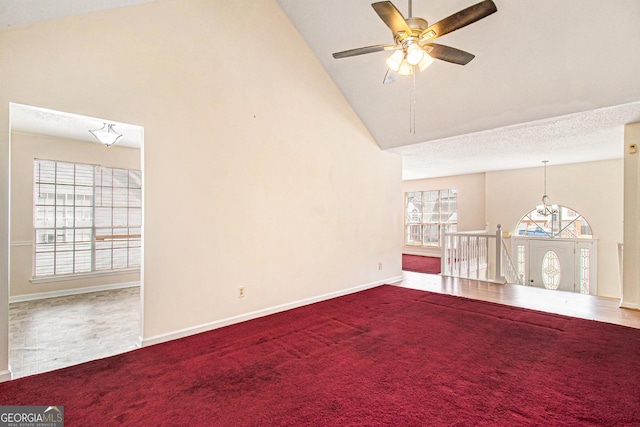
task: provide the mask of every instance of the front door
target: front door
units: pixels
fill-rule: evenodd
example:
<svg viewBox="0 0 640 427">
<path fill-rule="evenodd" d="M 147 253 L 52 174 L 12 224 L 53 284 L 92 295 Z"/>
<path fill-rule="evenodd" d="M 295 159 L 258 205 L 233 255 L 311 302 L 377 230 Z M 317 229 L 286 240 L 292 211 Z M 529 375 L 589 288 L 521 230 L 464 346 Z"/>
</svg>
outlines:
<svg viewBox="0 0 640 427">
<path fill-rule="evenodd" d="M 576 292 L 587 294 L 597 294 L 597 241 L 593 239 L 566 239 L 530 237 L 512 237 L 512 257 L 515 261 L 519 284 L 538 287 L 553 290 Z"/>
<path fill-rule="evenodd" d="M 547 240 L 535 240 L 531 239 L 529 243 L 530 251 L 530 261 L 529 280 L 531 286 L 542 287 L 548 289 L 575 292 L 575 274 L 574 255 L 575 243 L 571 241 Z"/>
</svg>

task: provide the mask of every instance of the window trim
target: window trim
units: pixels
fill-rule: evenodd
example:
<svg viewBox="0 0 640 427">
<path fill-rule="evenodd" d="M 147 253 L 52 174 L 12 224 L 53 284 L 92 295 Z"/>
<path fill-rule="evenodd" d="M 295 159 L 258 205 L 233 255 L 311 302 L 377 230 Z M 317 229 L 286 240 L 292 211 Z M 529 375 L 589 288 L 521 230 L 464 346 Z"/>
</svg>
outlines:
<svg viewBox="0 0 640 427">
<path fill-rule="evenodd" d="M 441 248 L 441 243 L 440 238 L 443 226 L 453 226 L 454 232 L 457 228 L 458 222 L 458 190 L 455 188 L 450 188 L 446 189 L 425 190 L 413 191 L 406 191 L 404 194 L 404 245 L 411 247 L 434 248 Z M 408 210 L 409 200 L 409 194 L 420 193 L 421 200 L 420 205 L 420 210 L 419 214 L 421 219 L 420 222 L 408 222 L 409 214 Z M 425 221 L 424 213 L 425 193 L 437 193 L 435 200 L 427 200 L 431 203 L 435 202 L 438 208 L 437 215 L 438 221 Z M 447 202 L 451 202 L 450 195 L 455 195 L 455 210 L 450 212 L 450 217 L 454 215 L 457 216 L 455 222 L 445 222 L 441 221 L 443 212 L 442 207 L 443 194 L 448 196 Z M 437 243 L 424 243 L 425 225 L 437 227 Z M 408 241 L 409 236 L 416 233 L 409 233 L 410 226 L 418 226 L 421 231 L 420 240 L 413 243 Z"/>
<path fill-rule="evenodd" d="M 69 161 L 34 158 L 32 219 L 33 237 L 31 283 L 43 283 L 139 272 L 142 264 L 142 243 L 141 239 L 142 223 L 142 203 L 141 199 L 142 183 L 141 170 Z M 107 187 L 112 188 L 107 194 L 115 194 L 113 188 L 123 188 L 126 192 L 126 202 L 117 206 L 115 198 L 108 201 L 108 205 L 111 210 L 109 225 L 97 223 L 96 209 L 103 206 L 103 201 L 99 202 L 96 196 L 98 192 L 102 195 Z M 113 241 L 110 248 L 97 248 L 101 241 L 98 237 L 99 230 L 127 230 L 129 236 L 133 229 L 136 237 L 120 240 L 127 243 L 122 247 L 114 247 Z M 50 253 L 53 258 L 53 266 L 44 265 L 45 274 L 36 274 L 38 270 L 38 254 Z M 110 251 L 110 268 L 97 268 L 98 249 Z M 80 265 L 81 271 L 75 271 L 78 267 L 76 261 L 77 243 L 84 247 L 79 250 L 90 258 L 90 265 Z M 71 166 L 72 183 L 68 183 L 58 177 L 60 164 Z M 126 225 L 114 225 L 114 212 L 115 208 L 126 211 Z M 126 249 L 123 266 L 114 268 L 114 251 Z M 57 265 L 58 253 L 71 253 L 71 266 L 67 269 L 63 258 L 60 270 Z M 72 209 L 72 219 L 70 224 L 63 218 L 64 223 L 60 223 L 59 213 L 68 209 Z M 42 176 L 44 170 L 38 166 L 45 162 L 53 165 L 53 176 Z M 125 186 L 115 184 L 115 171 L 126 176 Z M 38 243 L 38 235 L 53 233 L 53 242 L 46 241 Z M 112 177 L 106 187 L 102 175 L 98 176 L 108 170 Z M 68 233 L 74 237 L 67 243 L 68 237 L 58 242 L 58 235 L 64 235 Z M 84 172 L 84 178 L 79 183 L 77 174 L 79 165 Z M 91 188 L 89 200 L 86 191 L 77 191 L 78 187 Z M 71 194 L 67 191 L 57 192 L 59 187 L 71 187 Z M 40 189 L 43 185 L 51 188 L 44 193 L 45 201 Z M 78 232 L 85 235 L 80 241 L 76 241 Z M 141 193 L 131 200 L 131 191 Z M 89 202 L 78 204 L 78 196 Z M 71 247 L 58 251 L 58 245 Z M 40 215 L 39 211 L 46 212 L 49 208 L 51 212 Z M 131 253 L 132 249 L 138 253 L 137 257 Z M 91 214 L 85 218 L 86 214 L 88 208 Z M 131 216 L 133 211 L 138 211 L 137 215 Z M 54 243 L 48 249 L 48 243 Z"/>
<path fill-rule="evenodd" d="M 86 272 L 65 274 L 54 275 L 33 277 L 29 278 L 29 283 L 37 284 L 75 280 L 90 278 L 102 277 L 126 274 L 134 273 L 138 273 L 142 270 L 139 266 L 132 268 L 126 268 L 114 270 L 102 270 L 90 272 Z"/>
<path fill-rule="evenodd" d="M 594 233 L 590 223 L 584 216 L 574 209 L 564 205 L 558 205 L 558 212 L 542 219 L 537 213 L 537 207 L 523 214 L 515 226 L 514 235 L 520 237 L 537 237 L 559 239 L 571 239 L 575 238 L 588 240 L 595 239 Z M 580 231 L 578 235 L 574 236 L 567 236 L 575 227 L 570 227 L 577 223 L 580 225 Z M 561 212 L 567 211 L 568 219 L 565 219 Z M 585 228 L 591 233 L 582 233 L 582 229 Z M 521 224 L 524 223 L 527 227 L 521 230 Z M 535 229 L 529 230 L 529 226 L 535 226 Z M 552 227 L 545 227 L 550 222 Z"/>
</svg>

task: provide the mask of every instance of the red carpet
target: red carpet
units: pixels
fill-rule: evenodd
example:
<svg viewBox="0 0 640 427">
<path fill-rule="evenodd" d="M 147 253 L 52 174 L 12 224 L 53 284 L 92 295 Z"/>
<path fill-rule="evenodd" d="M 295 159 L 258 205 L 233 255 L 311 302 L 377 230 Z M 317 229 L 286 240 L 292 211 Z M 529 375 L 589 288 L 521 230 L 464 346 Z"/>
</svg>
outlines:
<svg viewBox="0 0 640 427">
<path fill-rule="evenodd" d="M 440 274 L 441 270 L 441 259 L 437 257 L 433 257 L 421 256 L 402 254 L 402 270 L 431 274 Z"/>
<path fill-rule="evenodd" d="M 118 356 L 0 384 L 0 405 L 64 405 L 66 426 L 428 426 L 448 425 L 471 426 L 602 426 L 639 425 L 640 417 L 640 330 L 391 286 L 384 286 Z"/>
</svg>

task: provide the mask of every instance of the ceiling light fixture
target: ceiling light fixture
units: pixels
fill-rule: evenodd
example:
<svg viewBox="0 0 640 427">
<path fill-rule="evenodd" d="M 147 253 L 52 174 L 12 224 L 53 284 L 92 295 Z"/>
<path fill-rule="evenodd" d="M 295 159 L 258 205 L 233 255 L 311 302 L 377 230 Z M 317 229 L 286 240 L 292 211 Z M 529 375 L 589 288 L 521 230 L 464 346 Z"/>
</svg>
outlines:
<svg viewBox="0 0 640 427">
<path fill-rule="evenodd" d="M 396 50 L 386 61 L 388 68 L 396 72 L 398 72 L 404 60 L 405 55 L 403 50 Z"/>
<path fill-rule="evenodd" d="M 419 62 L 418 66 L 421 72 L 422 71 L 423 71 L 434 62 L 434 60 L 429 54 L 425 52 L 423 59 Z"/>
<path fill-rule="evenodd" d="M 122 135 L 115 131 L 113 128 L 116 124 L 110 124 L 104 123 L 103 127 L 99 129 L 89 131 L 96 139 L 107 147 L 110 147 L 115 144 Z"/>
<path fill-rule="evenodd" d="M 406 58 L 407 62 L 411 65 L 416 65 L 420 63 L 424 58 L 425 52 L 417 43 L 412 43 L 407 46 L 406 52 Z"/>
<path fill-rule="evenodd" d="M 406 60 L 403 60 L 397 72 L 399 75 L 408 76 L 412 75 L 414 72 L 414 66 L 412 65 L 405 59 Z"/>
<path fill-rule="evenodd" d="M 544 165 L 544 194 L 542 198 L 542 204 L 536 206 L 536 210 L 538 214 L 546 217 L 553 214 L 558 213 L 558 205 L 554 204 L 549 206 L 549 198 L 547 194 L 546 187 L 547 178 L 546 167 L 548 160 L 542 161 Z"/>
</svg>

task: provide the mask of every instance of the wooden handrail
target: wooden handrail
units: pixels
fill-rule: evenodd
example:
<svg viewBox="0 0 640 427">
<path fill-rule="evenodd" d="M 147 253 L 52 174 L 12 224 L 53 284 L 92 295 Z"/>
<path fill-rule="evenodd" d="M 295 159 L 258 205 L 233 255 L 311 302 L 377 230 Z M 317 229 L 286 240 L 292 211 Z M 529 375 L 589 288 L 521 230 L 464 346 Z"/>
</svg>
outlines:
<svg viewBox="0 0 640 427">
<path fill-rule="evenodd" d="M 130 239 L 141 238 L 141 234 L 119 234 L 115 235 L 106 235 L 96 236 L 95 240 L 97 241 L 112 240 L 121 240 Z"/>
</svg>

